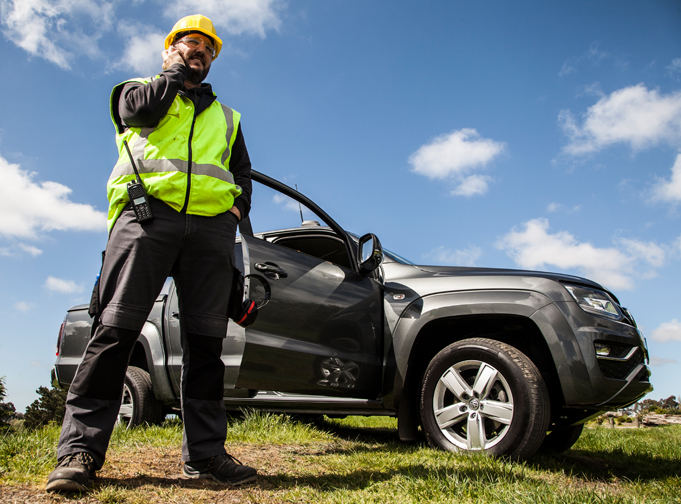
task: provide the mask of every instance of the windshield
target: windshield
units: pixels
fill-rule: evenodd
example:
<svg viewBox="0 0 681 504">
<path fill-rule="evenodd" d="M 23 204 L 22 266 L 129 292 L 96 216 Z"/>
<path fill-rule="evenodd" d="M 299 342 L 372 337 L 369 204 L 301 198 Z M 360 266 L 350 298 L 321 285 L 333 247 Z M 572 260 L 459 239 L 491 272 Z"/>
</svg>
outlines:
<svg viewBox="0 0 681 504">
<path fill-rule="evenodd" d="M 399 263 L 407 265 L 414 265 L 416 264 L 403 257 L 387 249 L 383 248 L 383 253 L 390 261 Z M 350 236 L 355 242 L 358 245 L 360 237 L 355 234 L 351 232 L 347 232 Z"/>
<path fill-rule="evenodd" d="M 407 259 L 392 252 L 386 249 L 383 249 L 384 255 L 393 261 L 396 262 L 407 265 L 414 265 L 416 264 L 412 262 Z"/>
</svg>

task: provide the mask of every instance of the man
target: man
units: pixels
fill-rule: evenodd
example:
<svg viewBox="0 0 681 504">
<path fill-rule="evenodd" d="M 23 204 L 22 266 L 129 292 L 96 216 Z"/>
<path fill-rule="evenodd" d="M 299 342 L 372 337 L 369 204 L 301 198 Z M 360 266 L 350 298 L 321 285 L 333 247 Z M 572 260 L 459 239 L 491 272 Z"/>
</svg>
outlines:
<svg viewBox="0 0 681 504">
<path fill-rule="evenodd" d="M 209 18 L 194 14 L 178 21 L 166 39 L 162 72 L 154 78 L 128 80 L 114 88 L 111 98 L 111 115 L 116 128 L 119 159 L 107 183 L 110 232 L 100 278 L 93 295 L 95 309 L 93 335 L 69 391 L 57 455 L 60 463 L 48 478 L 47 491 L 84 490 L 97 469 L 101 469 L 120 404 L 125 373 L 136 339 L 167 277 L 173 275 L 179 295 L 183 357 L 181 396 L 184 431 L 182 450 L 183 474 L 190 478 L 210 478 L 233 486 L 255 480 L 257 471 L 237 461 L 225 452 L 226 420 L 223 399 L 224 366 L 220 357 L 227 326 L 227 309 L 233 269 L 237 222 L 249 214 L 251 193 L 250 162 L 241 131 L 240 114 L 217 102 L 209 84 L 202 83 L 223 46 Z M 148 195 L 154 219 L 138 222 L 127 192 L 127 184 L 135 179 L 133 160 Z"/>
</svg>

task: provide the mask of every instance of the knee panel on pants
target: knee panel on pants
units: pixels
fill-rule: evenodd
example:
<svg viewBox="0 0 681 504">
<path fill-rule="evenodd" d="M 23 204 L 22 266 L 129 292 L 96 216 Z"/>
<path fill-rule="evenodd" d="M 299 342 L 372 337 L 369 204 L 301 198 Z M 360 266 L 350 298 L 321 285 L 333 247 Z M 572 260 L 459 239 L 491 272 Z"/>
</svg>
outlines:
<svg viewBox="0 0 681 504">
<path fill-rule="evenodd" d="M 70 388 L 71 393 L 84 397 L 106 400 L 119 400 L 129 360 L 136 341 L 139 335 L 138 331 L 100 325 L 97 329 L 93 338 L 88 345 L 85 354 Z"/>
</svg>

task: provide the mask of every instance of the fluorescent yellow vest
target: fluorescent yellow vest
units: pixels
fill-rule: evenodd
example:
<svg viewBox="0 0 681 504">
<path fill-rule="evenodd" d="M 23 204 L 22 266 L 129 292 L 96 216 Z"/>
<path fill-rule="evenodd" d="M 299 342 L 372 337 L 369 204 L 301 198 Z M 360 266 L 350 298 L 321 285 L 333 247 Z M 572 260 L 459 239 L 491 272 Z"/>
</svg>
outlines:
<svg viewBox="0 0 681 504">
<path fill-rule="evenodd" d="M 233 206 L 234 199 L 241 194 L 241 188 L 234 183 L 234 179 L 229 169 L 229 162 L 240 119 L 239 113 L 216 101 L 195 118 L 195 107 L 190 99 L 178 94 L 166 114 L 155 127 L 129 128 L 119 133 L 113 113 L 119 103 L 113 103 L 117 88 L 133 81 L 147 84 L 152 78 L 131 80 L 117 85 L 112 93 L 111 107 L 112 119 L 117 129 L 116 143 L 120 155 L 107 184 L 107 193 L 109 202 L 108 227 L 110 231 L 116 220 L 129 200 L 126 188 L 128 182 L 136 178 L 123 140 L 127 141 L 136 165 L 148 194 L 163 201 L 179 212 L 184 208 L 188 214 L 212 216 L 225 212 Z"/>
</svg>

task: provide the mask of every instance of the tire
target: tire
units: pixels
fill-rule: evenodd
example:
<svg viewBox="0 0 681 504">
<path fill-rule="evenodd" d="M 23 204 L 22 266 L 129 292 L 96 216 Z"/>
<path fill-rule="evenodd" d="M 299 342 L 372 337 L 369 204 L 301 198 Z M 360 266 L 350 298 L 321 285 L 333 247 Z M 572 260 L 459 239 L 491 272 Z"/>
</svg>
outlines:
<svg viewBox="0 0 681 504">
<path fill-rule="evenodd" d="M 578 440 L 582 433 L 585 424 L 581 424 L 561 429 L 559 429 L 549 432 L 540 447 L 540 452 L 547 454 L 556 454 L 564 452 L 570 449 Z"/>
<path fill-rule="evenodd" d="M 163 407 L 155 398 L 149 373 L 142 369 L 133 366 L 129 366 L 125 376 L 122 400 L 117 419 L 117 424 L 122 424 L 129 428 L 145 424 L 154 425 L 162 423 L 165 416 L 163 412 Z"/>
<path fill-rule="evenodd" d="M 422 427 L 430 445 L 447 451 L 484 452 L 490 455 L 524 459 L 531 457 L 539 448 L 545 437 L 550 420 L 550 402 L 546 385 L 539 371 L 529 358 L 512 346 L 498 341 L 481 338 L 472 338 L 455 343 L 440 351 L 432 360 L 426 370 L 422 381 L 419 402 Z"/>
</svg>

